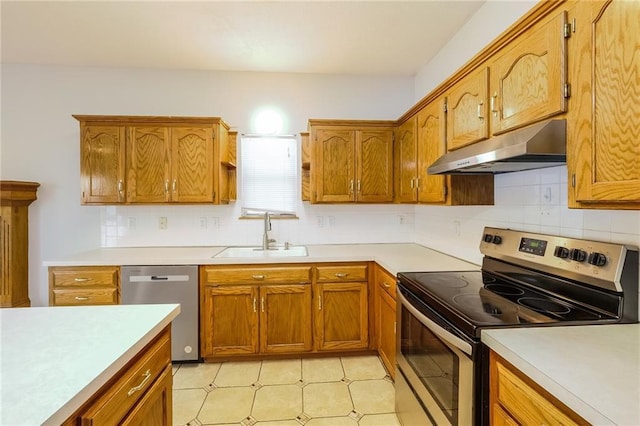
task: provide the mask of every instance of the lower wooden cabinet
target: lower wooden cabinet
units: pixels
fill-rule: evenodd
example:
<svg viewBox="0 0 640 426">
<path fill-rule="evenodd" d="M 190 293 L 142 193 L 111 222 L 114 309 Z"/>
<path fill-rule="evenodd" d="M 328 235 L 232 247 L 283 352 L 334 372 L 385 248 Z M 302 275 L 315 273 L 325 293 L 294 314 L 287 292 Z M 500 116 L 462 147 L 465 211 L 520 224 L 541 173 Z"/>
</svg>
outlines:
<svg viewBox="0 0 640 426">
<path fill-rule="evenodd" d="M 126 366 L 113 377 L 103 388 L 72 416 L 63 425 L 113 425 L 117 424 L 130 425 L 170 425 L 172 421 L 172 380 L 170 327 L 167 327 Z"/>
<path fill-rule="evenodd" d="M 491 350 L 490 357 L 490 421 L 493 426 L 509 425 L 589 425 L 586 421 L 559 401 L 540 386 L 495 353 Z"/>
<path fill-rule="evenodd" d="M 49 267 L 49 306 L 92 305 L 107 305 L 118 304 L 120 300 L 120 270 L 118 266 L 75 266 L 71 267 Z"/>
<path fill-rule="evenodd" d="M 314 291 L 315 330 L 316 334 L 315 349 L 319 351 L 336 351 L 349 349 L 367 349 L 369 344 L 368 325 L 368 264 L 340 264 L 338 265 L 320 266 L 316 268 L 316 281 Z"/>
<path fill-rule="evenodd" d="M 394 276 L 379 266 L 376 266 L 375 290 L 375 322 L 376 346 L 379 355 L 392 378 L 395 378 L 396 342 L 396 301 L 395 297 L 396 287 L 396 280 Z"/>
</svg>

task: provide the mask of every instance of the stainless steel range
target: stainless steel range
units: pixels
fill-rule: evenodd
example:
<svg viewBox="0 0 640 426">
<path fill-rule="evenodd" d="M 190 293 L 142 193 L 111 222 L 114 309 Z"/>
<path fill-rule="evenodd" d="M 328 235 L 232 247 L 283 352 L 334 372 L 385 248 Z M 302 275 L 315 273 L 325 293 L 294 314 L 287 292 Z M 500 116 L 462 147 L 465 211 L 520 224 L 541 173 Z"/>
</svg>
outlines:
<svg viewBox="0 0 640 426">
<path fill-rule="evenodd" d="M 487 328 L 631 323 L 638 322 L 638 250 L 630 246 L 486 227 L 479 247 L 484 256 L 481 270 L 468 272 L 414 272 L 398 274 L 398 346 L 396 380 L 396 409 L 402 423 L 407 426 L 428 425 L 484 425 L 489 423 L 488 405 L 488 349 L 480 341 L 481 331 Z"/>
</svg>

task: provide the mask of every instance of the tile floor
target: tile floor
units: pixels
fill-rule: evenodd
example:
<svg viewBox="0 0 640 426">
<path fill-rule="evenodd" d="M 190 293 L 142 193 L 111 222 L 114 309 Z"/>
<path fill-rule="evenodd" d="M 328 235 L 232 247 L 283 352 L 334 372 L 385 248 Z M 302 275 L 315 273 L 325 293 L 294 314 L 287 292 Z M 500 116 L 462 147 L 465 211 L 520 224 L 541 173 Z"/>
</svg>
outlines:
<svg viewBox="0 0 640 426">
<path fill-rule="evenodd" d="M 394 386 L 379 358 L 373 355 L 362 356 L 308 359 L 274 360 L 193 364 L 174 364 L 173 391 L 173 425 L 296 426 L 400 426 L 394 411 Z"/>
</svg>

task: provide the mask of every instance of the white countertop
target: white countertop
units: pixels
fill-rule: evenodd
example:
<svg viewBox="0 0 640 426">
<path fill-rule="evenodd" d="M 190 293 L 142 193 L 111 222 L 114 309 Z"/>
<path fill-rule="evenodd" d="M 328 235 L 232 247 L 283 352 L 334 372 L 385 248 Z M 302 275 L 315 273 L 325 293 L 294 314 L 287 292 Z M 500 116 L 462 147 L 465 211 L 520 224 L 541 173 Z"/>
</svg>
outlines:
<svg viewBox="0 0 640 426">
<path fill-rule="evenodd" d="M 180 309 L 178 304 L 159 305 L 128 305 L 110 306 L 9 308 L 0 310 L 0 425 L 25 425 L 60 424 L 70 416 L 178 315 Z"/>
<path fill-rule="evenodd" d="M 308 257 L 253 258 L 213 258 L 226 247 L 143 247 L 121 248 L 103 248 L 76 254 L 61 259 L 45 261 L 44 266 L 152 265 L 179 265 L 238 264 L 276 263 L 301 263 L 355 261 L 374 261 L 392 273 L 416 271 L 439 271 L 478 270 L 479 266 L 414 243 L 391 243 L 387 244 L 348 244 L 326 245 L 307 245 Z"/>
<path fill-rule="evenodd" d="M 640 324 L 621 325 L 603 325 L 486 330 L 482 330 L 482 341 L 501 356 L 540 385 L 586 420 L 595 425 L 613 425 L 640 426 Z"/>
</svg>

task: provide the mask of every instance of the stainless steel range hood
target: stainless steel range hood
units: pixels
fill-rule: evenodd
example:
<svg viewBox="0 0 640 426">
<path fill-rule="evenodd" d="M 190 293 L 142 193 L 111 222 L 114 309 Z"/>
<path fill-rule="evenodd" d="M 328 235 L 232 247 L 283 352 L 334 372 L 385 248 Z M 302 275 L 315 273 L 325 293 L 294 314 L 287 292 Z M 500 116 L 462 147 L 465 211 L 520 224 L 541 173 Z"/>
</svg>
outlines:
<svg viewBox="0 0 640 426">
<path fill-rule="evenodd" d="M 547 121 L 509 132 L 447 153 L 427 168 L 427 174 L 502 173 L 565 165 L 566 161 L 566 119 Z"/>
</svg>

